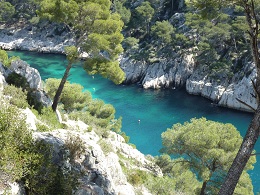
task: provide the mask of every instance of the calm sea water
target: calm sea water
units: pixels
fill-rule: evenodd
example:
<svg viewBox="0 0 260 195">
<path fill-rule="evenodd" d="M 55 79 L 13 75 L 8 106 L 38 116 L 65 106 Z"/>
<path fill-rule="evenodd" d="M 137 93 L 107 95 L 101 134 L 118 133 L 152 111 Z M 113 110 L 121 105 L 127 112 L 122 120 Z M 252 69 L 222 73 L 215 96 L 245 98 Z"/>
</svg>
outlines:
<svg viewBox="0 0 260 195">
<path fill-rule="evenodd" d="M 145 154 L 159 155 L 159 150 L 162 146 L 161 139 L 161 133 L 172 127 L 173 124 L 188 121 L 192 118 L 206 117 L 207 119 L 226 123 L 232 123 L 240 132 L 243 137 L 251 120 L 253 115 L 248 113 L 236 111 L 229 109 L 213 106 L 210 101 L 201 97 L 189 95 L 183 90 L 145 90 L 139 86 L 135 85 L 115 85 L 110 81 L 99 76 L 91 76 L 87 75 L 80 65 L 75 65 L 70 71 L 69 82 L 78 83 L 84 86 L 84 89 L 89 90 L 92 94 L 93 98 L 99 98 L 113 105 L 116 109 L 116 117 L 123 116 L 122 130 L 126 132 L 130 137 L 130 142 L 136 145 L 138 150 Z M 60 55 L 32 53 L 34 52 L 9 51 L 9 56 L 20 56 L 20 58 L 39 70 L 43 80 L 50 78 L 61 78 L 64 72 L 66 64 L 65 56 Z M 260 157 L 256 157 L 258 161 L 255 165 L 255 169 L 250 172 L 254 187 L 254 192 L 260 192 Z M 259 140 L 255 148 L 259 153 L 260 149 Z"/>
</svg>

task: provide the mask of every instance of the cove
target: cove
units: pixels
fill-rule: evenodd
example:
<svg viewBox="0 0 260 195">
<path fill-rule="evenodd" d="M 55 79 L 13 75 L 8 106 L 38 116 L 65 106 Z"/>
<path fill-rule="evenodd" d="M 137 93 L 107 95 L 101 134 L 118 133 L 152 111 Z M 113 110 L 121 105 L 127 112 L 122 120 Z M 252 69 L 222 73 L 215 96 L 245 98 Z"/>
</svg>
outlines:
<svg viewBox="0 0 260 195">
<path fill-rule="evenodd" d="M 84 88 L 92 93 L 93 98 L 99 98 L 113 105 L 116 110 L 116 117 L 123 116 L 122 127 L 122 131 L 126 132 L 130 137 L 130 142 L 136 145 L 137 149 L 143 153 L 155 156 L 160 154 L 159 151 L 162 146 L 161 139 L 161 133 L 172 127 L 173 124 L 188 121 L 192 118 L 206 117 L 207 119 L 225 123 L 232 123 L 239 131 L 243 137 L 253 116 L 249 113 L 237 111 L 231 109 L 223 108 L 212 105 L 212 102 L 204 98 L 187 94 L 184 90 L 180 89 L 150 90 L 146 90 L 137 85 L 114 85 L 112 82 L 97 75 L 93 76 L 88 75 L 79 64 L 72 67 L 68 81 L 81 84 Z M 64 55 L 52 54 L 43 54 L 31 52 L 13 51 L 8 51 L 9 56 L 18 56 L 32 67 L 38 69 L 43 80 L 50 78 L 62 78 L 67 63 Z M 254 192 L 260 192 L 260 157 L 257 155 L 257 162 L 253 171 L 250 171 L 250 175 L 253 182 Z M 260 141 L 258 140 L 254 150 L 260 151 Z"/>
</svg>

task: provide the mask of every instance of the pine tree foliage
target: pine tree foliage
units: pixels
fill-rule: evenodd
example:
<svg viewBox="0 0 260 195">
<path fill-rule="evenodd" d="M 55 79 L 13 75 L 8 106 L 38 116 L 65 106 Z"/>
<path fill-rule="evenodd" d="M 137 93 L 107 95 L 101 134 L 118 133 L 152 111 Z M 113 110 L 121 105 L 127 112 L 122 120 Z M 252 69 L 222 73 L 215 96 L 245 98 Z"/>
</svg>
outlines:
<svg viewBox="0 0 260 195">
<path fill-rule="evenodd" d="M 85 68 L 89 74 L 101 74 L 102 76 L 110 79 L 117 84 L 121 83 L 125 79 L 124 74 L 119 65 L 118 60 L 119 54 L 121 54 L 123 50 L 121 43 L 123 40 L 123 36 L 121 32 L 124 24 L 117 13 L 111 13 L 110 7 L 112 3 L 108 0 L 102 0 L 98 1 L 92 0 L 89 1 L 81 0 L 76 1 L 72 0 L 67 1 L 63 0 L 44 0 L 41 1 L 39 15 L 44 18 L 61 23 L 64 23 L 76 37 L 74 48 L 69 48 L 70 52 L 66 54 L 69 62 L 56 94 L 54 97 L 53 110 L 56 110 L 59 99 L 69 74 L 72 65 L 82 52 L 87 52 L 88 56 L 85 63 Z"/>
<path fill-rule="evenodd" d="M 208 120 L 202 118 L 200 119 L 191 119 L 191 121 L 183 124 L 175 124 L 173 127 L 162 134 L 163 146 L 162 152 L 172 155 L 178 156 L 184 158 L 180 161 L 187 166 L 197 175 L 199 180 L 203 182 L 200 192 L 202 194 L 215 194 L 217 193 L 230 166 L 242 142 L 242 138 L 234 126 L 230 124 L 224 124 Z M 242 195 L 245 190 L 247 194 L 253 194 L 253 186 L 247 172 L 245 171 L 253 169 L 253 165 L 256 161 L 255 157 L 251 157 L 243 174 L 243 178 L 239 181 L 240 185 L 237 187 L 235 192 Z"/>
</svg>

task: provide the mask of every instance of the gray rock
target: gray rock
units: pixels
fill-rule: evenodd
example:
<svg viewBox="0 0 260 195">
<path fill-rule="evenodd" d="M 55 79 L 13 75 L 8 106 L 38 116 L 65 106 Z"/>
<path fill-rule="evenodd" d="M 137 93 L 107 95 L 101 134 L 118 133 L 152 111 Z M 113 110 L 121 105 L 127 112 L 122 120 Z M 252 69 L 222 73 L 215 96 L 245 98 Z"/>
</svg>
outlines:
<svg viewBox="0 0 260 195">
<path fill-rule="evenodd" d="M 28 82 L 31 89 L 42 89 L 42 83 L 40 75 L 37 69 L 32 68 L 24 61 L 20 60 L 16 60 L 12 62 L 10 67 L 9 68 L 11 71 L 16 73 L 26 78 L 27 82 Z"/>
<path fill-rule="evenodd" d="M 0 48 L 7 50 L 19 49 L 20 50 L 34 51 L 48 53 L 64 53 L 64 47 L 69 46 L 74 44 L 74 40 L 71 35 L 64 26 L 56 24 L 52 24 L 47 22 L 42 22 L 37 26 L 32 26 L 28 24 L 21 29 L 16 27 L 5 27 L 5 26 L 0 29 Z"/>
<path fill-rule="evenodd" d="M 5 76 L 4 78 L 5 72 L 5 70 L 1 62 L 0 63 L 0 96 L 4 87 L 5 84 L 6 86 Z"/>
<path fill-rule="evenodd" d="M 51 100 L 44 90 L 43 90 L 41 77 L 39 71 L 36 69 L 31 67 L 24 61 L 20 60 L 16 60 L 11 63 L 11 65 L 8 70 L 5 71 L 5 75 L 6 77 L 12 72 L 14 72 L 26 78 L 27 82 L 28 82 L 31 89 L 33 89 L 32 93 L 31 95 L 35 97 L 37 101 L 42 103 L 43 105 L 47 107 L 52 105 L 52 101 Z"/>
<path fill-rule="evenodd" d="M 184 85 L 188 77 L 192 74 L 194 67 L 194 61 L 192 55 L 184 55 L 176 57 L 172 60 L 160 60 L 159 62 L 152 64 L 148 64 L 144 62 L 143 63 L 132 60 L 127 58 L 123 58 L 120 63 L 121 67 L 126 74 L 126 83 L 134 83 L 136 82 L 141 83 L 144 88 L 154 88 L 154 89 L 174 87 L 180 87 Z"/>
<path fill-rule="evenodd" d="M 186 86 L 186 91 L 191 94 L 200 95 L 212 100 L 218 105 L 230 108 L 252 112 L 253 111 L 250 107 L 256 110 L 257 106 L 257 102 L 254 93 L 252 82 L 256 77 L 256 71 L 252 63 L 248 63 L 242 71 L 233 76 L 232 81 L 224 77 L 217 82 L 213 80 L 208 77 L 208 69 L 204 68 L 197 69 L 191 76 L 191 77 L 187 79 Z M 241 72 L 250 73 L 249 75 L 245 74 L 241 80 Z M 245 104 L 241 103 L 240 101 L 244 102 Z M 250 105 L 248 106 L 244 104 Z"/>
</svg>

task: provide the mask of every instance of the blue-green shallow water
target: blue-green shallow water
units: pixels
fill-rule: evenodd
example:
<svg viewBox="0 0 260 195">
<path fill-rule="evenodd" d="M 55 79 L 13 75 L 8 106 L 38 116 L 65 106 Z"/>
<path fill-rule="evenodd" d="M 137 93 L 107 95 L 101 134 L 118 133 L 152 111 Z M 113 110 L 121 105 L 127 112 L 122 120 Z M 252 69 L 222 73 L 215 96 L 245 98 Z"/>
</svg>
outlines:
<svg viewBox="0 0 260 195">
<path fill-rule="evenodd" d="M 110 81 L 95 75 L 94 77 L 87 75 L 79 64 L 71 69 L 69 80 L 71 82 L 79 83 L 84 86 L 84 89 L 89 90 L 92 94 L 93 98 L 98 98 L 102 99 L 107 103 L 111 104 L 117 109 L 116 117 L 123 116 L 122 130 L 126 132 L 130 137 L 130 142 L 135 144 L 140 151 L 145 154 L 159 155 L 159 150 L 162 146 L 161 139 L 161 133 L 176 123 L 182 123 L 189 120 L 194 117 L 205 117 L 208 119 L 225 123 L 233 123 L 240 132 L 243 137 L 251 120 L 253 115 L 248 113 L 236 111 L 229 109 L 213 106 L 210 101 L 201 97 L 189 95 L 183 90 L 146 90 L 136 85 L 125 86 L 123 85 L 116 86 Z M 30 52 L 11 51 L 7 53 L 11 56 L 19 56 L 33 67 L 38 69 L 41 75 L 43 80 L 50 78 L 61 78 L 65 69 L 66 63 L 65 57 L 61 55 L 47 54 L 42 54 Z M 260 192 L 260 157 L 256 157 L 258 161 L 255 165 L 255 169 L 250 172 L 254 187 L 254 192 Z M 255 150 L 260 151 L 260 144 L 258 140 Z"/>
</svg>

